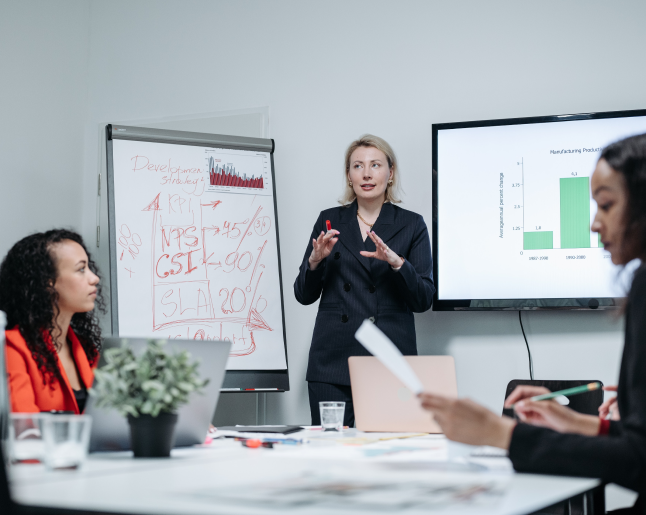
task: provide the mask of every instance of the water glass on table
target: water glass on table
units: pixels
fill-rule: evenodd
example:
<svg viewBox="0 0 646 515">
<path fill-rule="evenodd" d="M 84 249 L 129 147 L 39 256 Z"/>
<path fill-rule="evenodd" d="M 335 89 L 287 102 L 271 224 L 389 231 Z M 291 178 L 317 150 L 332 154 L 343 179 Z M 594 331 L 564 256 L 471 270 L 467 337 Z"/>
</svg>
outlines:
<svg viewBox="0 0 646 515">
<path fill-rule="evenodd" d="M 320 414 L 322 429 L 325 431 L 340 431 L 343 427 L 343 423 L 345 407 L 345 402 L 324 401 L 319 403 Z"/>
<path fill-rule="evenodd" d="M 45 447 L 43 436 L 43 427 L 44 421 L 47 415 L 40 413 L 11 413 L 9 423 L 9 455 L 12 463 L 17 463 L 41 461 L 44 457 Z"/>
<path fill-rule="evenodd" d="M 47 468 L 51 470 L 60 469 L 75 469 L 80 467 L 86 459 L 88 451 L 91 426 L 91 416 L 85 415 L 65 415 L 58 414 L 47 416 L 44 421 L 43 431 L 45 446 L 44 461 Z"/>
</svg>

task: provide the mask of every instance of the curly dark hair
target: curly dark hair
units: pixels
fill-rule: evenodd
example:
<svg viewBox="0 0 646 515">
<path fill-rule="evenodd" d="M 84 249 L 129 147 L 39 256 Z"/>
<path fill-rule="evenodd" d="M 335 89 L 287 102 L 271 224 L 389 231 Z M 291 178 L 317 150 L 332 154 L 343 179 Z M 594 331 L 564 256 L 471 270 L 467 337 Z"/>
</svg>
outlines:
<svg viewBox="0 0 646 515">
<path fill-rule="evenodd" d="M 626 138 L 611 144 L 602 151 L 600 158 L 606 161 L 611 168 L 623 176 L 628 197 L 625 218 L 625 229 L 621 251 L 621 255 L 628 260 L 640 258 L 643 262 L 646 258 L 646 133 Z"/>
<path fill-rule="evenodd" d="M 9 251 L 0 265 L 0 309 L 7 314 L 7 328 L 13 328 L 17 326 L 42 374 L 44 384 L 53 385 L 59 378 L 59 374 L 56 349 L 54 343 L 55 321 L 59 313 L 58 295 L 54 287 L 57 277 L 57 266 L 52 251 L 53 245 L 68 240 L 74 241 L 83 247 L 88 256 L 88 265 L 91 271 L 98 275 L 98 270 L 80 235 L 75 232 L 64 229 L 57 229 L 29 235 L 16 243 Z M 97 287 L 95 309 L 89 312 L 75 313 L 71 320 L 71 326 L 79 339 L 91 364 L 96 363 L 101 347 L 101 332 L 97 315 L 97 309 L 105 313 L 105 304 L 99 283 Z M 50 337 L 49 343 L 43 338 L 45 331 Z"/>
</svg>

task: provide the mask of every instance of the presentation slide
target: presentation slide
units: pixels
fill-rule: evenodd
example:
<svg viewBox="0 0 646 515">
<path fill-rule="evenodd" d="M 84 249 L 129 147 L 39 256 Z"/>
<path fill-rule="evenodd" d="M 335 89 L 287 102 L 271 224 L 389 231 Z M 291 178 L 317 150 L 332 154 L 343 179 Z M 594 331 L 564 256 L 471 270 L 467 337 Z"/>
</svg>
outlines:
<svg viewBox="0 0 646 515">
<path fill-rule="evenodd" d="M 590 179 L 601 151 L 608 144 L 625 137 L 646 132 L 646 117 L 617 118 L 439 130 L 437 139 L 438 251 L 438 295 L 440 300 L 483 299 L 545 299 L 622 297 L 627 293 L 616 282 L 618 270 L 611 262 L 609 253 L 604 250 L 598 235 L 589 229 L 597 208 L 590 191 Z"/>
</svg>

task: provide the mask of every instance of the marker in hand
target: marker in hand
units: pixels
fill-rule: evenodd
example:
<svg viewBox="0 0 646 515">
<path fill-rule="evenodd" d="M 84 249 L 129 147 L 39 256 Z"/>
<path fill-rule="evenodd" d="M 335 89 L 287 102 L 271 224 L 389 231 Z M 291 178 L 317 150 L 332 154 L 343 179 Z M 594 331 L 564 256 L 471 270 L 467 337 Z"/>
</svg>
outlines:
<svg viewBox="0 0 646 515">
<path fill-rule="evenodd" d="M 337 243 L 340 232 L 332 228 L 330 220 L 325 221 L 327 232 L 323 231 L 322 230 L 318 238 L 312 238 L 312 252 L 308 260 L 310 270 L 315 270 L 319 262 L 328 257 L 334 246 Z"/>
</svg>

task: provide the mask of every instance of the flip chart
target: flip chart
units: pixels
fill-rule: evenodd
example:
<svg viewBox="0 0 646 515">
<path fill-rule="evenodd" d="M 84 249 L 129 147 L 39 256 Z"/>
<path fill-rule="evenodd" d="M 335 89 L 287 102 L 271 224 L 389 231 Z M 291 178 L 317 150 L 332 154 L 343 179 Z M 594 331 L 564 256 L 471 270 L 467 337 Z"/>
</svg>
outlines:
<svg viewBox="0 0 646 515">
<path fill-rule="evenodd" d="M 110 197 L 111 253 L 113 328 L 121 336 L 216 340 L 229 340 L 232 345 L 227 370 L 287 370 L 283 310 L 271 151 L 197 144 L 194 137 L 190 144 L 120 139 L 115 135 L 108 148 Z M 159 134 L 173 131 L 154 131 Z"/>
</svg>

